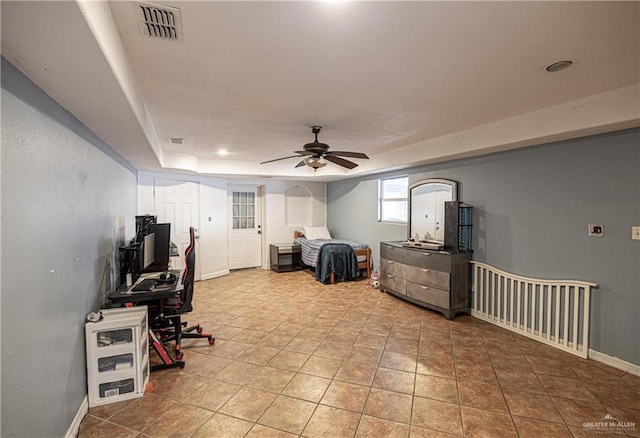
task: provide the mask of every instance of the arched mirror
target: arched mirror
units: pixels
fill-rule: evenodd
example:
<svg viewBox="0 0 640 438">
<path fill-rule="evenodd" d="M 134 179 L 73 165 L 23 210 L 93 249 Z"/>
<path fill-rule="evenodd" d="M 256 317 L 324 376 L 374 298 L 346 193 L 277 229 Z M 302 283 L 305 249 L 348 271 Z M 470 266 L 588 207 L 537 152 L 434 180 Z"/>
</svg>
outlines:
<svg viewBox="0 0 640 438">
<path fill-rule="evenodd" d="M 457 201 L 457 182 L 451 180 L 434 178 L 419 181 L 413 184 L 409 188 L 409 212 L 408 239 L 413 239 L 417 242 L 423 242 L 443 244 L 445 227 L 444 221 L 445 215 L 445 201 Z"/>
</svg>

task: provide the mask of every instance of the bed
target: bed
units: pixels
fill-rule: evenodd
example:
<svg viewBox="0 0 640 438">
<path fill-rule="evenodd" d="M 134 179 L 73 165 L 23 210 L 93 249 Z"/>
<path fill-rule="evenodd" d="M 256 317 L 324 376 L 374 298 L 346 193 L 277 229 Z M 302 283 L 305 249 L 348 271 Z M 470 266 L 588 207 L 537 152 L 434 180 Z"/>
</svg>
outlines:
<svg viewBox="0 0 640 438">
<path fill-rule="evenodd" d="M 313 234 L 311 228 L 305 227 L 305 233 L 299 231 L 295 231 L 294 238 L 295 243 L 301 246 L 301 256 L 302 262 L 306 265 L 316 269 L 319 256 L 324 246 L 330 244 L 336 244 L 347 245 L 351 247 L 355 256 L 358 271 L 366 271 L 366 278 L 369 278 L 371 274 L 371 251 L 367 244 L 348 240 L 331 238 L 326 230 L 324 235 Z M 331 272 L 329 278 L 329 284 L 334 284 L 336 277 L 335 273 Z M 318 238 L 308 239 L 305 234 L 311 237 L 322 237 Z M 325 227 L 320 227 L 326 229 Z"/>
</svg>

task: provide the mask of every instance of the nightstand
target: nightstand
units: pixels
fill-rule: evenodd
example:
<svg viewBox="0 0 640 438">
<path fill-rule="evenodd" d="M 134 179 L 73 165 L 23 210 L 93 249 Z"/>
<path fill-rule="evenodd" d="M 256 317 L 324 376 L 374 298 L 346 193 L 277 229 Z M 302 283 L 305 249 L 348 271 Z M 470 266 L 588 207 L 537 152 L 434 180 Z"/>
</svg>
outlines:
<svg viewBox="0 0 640 438">
<path fill-rule="evenodd" d="M 289 272 L 304 269 L 301 258 L 301 246 L 294 243 L 282 243 L 278 244 L 270 244 L 270 257 L 271 269 L 277 272 Z"/>
</svg>

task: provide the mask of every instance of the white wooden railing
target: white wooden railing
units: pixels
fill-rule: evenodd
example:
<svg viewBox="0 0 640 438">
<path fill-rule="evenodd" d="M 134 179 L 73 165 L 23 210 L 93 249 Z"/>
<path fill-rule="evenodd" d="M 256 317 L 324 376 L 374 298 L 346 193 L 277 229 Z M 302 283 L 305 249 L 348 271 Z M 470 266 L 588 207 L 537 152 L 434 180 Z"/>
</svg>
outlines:
<svg viewBox="0 0 640 438">
<path fill-rule="evenodd" d="M 589 343 L 590 296 L 591 288 L 598 288 L 597 284 L 583 281 L 565 280 L 548 280 L 529 278 L 509 273 L 480 262 L 472 261 L 473 283 L 471 313 L 475 317 L 584 358 L 588 357 Z"/>
</svg>

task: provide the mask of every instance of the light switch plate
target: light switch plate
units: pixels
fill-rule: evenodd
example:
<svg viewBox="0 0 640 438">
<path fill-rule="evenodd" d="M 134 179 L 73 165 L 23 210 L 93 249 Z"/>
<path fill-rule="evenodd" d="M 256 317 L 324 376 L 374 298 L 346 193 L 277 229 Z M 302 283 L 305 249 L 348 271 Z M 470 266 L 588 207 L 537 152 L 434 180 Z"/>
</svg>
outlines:
<svg viewBox="0 0 640 438">
<path fill-rule="evenodd" d="M 588 236 L 593 237 L 603 237 L 604 235 L 604 226 L 602 225 L 590 224 L 588 226 Z"/>
<path fill-rule="evenodd" d="M 632 239 L 635 240 L 640 240 L 640 226 L 633 226 L 632 229 Z"/>
</svg>

